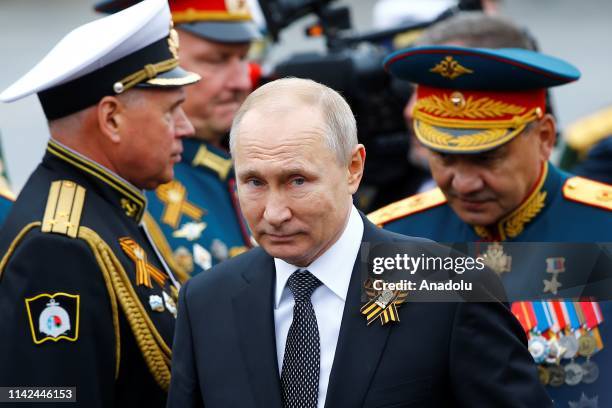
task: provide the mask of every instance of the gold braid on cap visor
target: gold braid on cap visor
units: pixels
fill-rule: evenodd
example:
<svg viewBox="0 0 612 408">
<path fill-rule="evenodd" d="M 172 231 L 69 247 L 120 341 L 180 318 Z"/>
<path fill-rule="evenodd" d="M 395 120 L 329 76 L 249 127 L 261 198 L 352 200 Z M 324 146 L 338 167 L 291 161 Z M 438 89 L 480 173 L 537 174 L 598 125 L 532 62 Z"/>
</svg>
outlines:
<svg viewBox="0 0 612 408">
<path fill-rule="evenodd" d="M 176 58 L 172 58 L 155 64 L 146 64 L 143 69 L 136 72 L 116 82 L 113 86 L 113 90 L 118 94 L 123 92 L 146 80 L 150 80 L 154 78 L 159 74 L 178 67 L 180 61 Z"/>
<path fill-rule="evenodd" d="M 508 141 L 521 132 L 528 123 L 542 117 L 542 110 L 539 106 L 528 110 L 524 107 L 484 97 L 475 99 L 471 96 L 466 99 L 460 98 L 453 94 L 440 96 L 434 95 L 418 100 L 413 111 L 414 129 L 417 136 L 424 145 L 433 149 L 442 149 L 448 151 L 469 151 L 475 149 L 482 150 L 496 147 Z M 445 132 L 443 128 L 456 129 L 475 129 L 474 133 L 459 135 Z"/>
</svg>

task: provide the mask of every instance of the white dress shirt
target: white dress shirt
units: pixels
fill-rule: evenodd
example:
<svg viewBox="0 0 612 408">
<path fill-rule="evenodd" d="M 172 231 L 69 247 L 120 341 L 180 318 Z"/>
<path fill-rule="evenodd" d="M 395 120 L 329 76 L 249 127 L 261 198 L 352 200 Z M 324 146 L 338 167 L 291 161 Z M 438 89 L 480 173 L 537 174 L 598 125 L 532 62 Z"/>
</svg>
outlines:
<svg viewBox="0 0 612 408">
<path fill-rule="evenodd" d="M 311 300 L 316 316 L 320 339 L 320 368 L 318 398 L 318 408 L 324 408 L 328 385 L 340 329 L 345 302 L 354 264 L 361 244 L 364 226 L 357 209 L 353 206 L 350 211 L 349 219 L 345 228 L 339 239 L 325 252 L 306 268 L 301 268 L 290 264 L 280 259 L 275 258 L 276 278 L 274 313 L 278 368 L 281 373 L 288 332 L 293 319 L 294 298 L 290 290 L 286 285 L 289 276 L 297 269 L 307 269 L 323 283 L 312 293 Z"/>
</svg>

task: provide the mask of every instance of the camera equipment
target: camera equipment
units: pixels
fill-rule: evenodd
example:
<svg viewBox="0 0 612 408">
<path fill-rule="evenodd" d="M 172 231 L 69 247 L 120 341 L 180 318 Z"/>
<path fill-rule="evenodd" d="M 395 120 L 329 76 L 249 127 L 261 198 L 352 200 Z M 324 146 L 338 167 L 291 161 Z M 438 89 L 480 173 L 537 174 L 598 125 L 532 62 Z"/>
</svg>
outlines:
<svg viewBox="0 0 612 408">
<path fill-rule="evenodd" d="M 410 164 L 407 159 L 409 140 L 402 112 L 412 90 L 408 83 L 394 79 L 383 70 L 382 61 L 391 50 L 388 45 L 396 34 L 423 29 L 435 22 L 453 15 L 460 7 L 450 9 L 433 21 L 406 25 L 391 29 L 359 34 L 353 34 L 348 31 L 352 28 L 349 7 L 332 7 L 333 0 L 261 0 L 260 5 L 266 21 L 268 31 L 273 41 L 278 41 L 280 32 L 297 20 L 308 15 L 316 15 L 318 21 L 306 29 L 306 35 L 324 35 L 327 51 L 323 53 L 311 52 L 294 54 L 274 67 L 271 74 L 265 81 L 288 76 L 313 79 L 334 89 L 343 95 L 351 107 L 357 119 L 359 140 L 366 146 L 368 153 L 367 169 L 356 199 L 356 205 L 366 212 L 414 193 L 427 173 Z"/>
</svg>

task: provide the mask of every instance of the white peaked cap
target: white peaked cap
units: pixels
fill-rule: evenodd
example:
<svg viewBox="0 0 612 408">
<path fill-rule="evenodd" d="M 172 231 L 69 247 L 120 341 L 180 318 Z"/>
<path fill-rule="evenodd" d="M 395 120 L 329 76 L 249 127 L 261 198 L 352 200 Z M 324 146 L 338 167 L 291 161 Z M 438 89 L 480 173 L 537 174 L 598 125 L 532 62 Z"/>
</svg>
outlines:
<svg viewBox="0 0 612 408">
<path fill-rule="evenodd" d="M 179 68 L 176 53 L 164 40 L 170 36 L 171 24 L 171 16 L 167 0 L 145 0 L 120 12 L 80 26 L 69 33 L 31 70 L 0 94 L 0 101 L 11 102 L 38 92 L 46 114 L 45 103 L 40 92 L 60 90 L 59 95 L 64 95 L 66 99 L 77 96 L 75 87 L 69 87 L 73 81 L 82 80 L 74 83 L 84 93 L 91 81 L 95 96 L 99 96 L 120 93 L 124 90 L 123 86 L 117 86 L 116 81 L 120 81 L 152 64 L 162 62 L 162 56 L 165 64 L 153 70 L 149 69 L 143 78 L 138 79 L 124 89 L 146 82 L 153 86 L 164 86 L 151 80 L 174 70 L 174 82 L 166 81 L 166 85 L 179 86 L 195 82 L 200 78 Z M 57 92 L 51 92 L 53 104 L 63 102 Z M 154 51 L 144 50 L 147 57 L 142 57 L 144 48 L 149 47 L 159 42 Z M 100 90 L 100 81 L 110 82 L 105 85 L 104 91 Z M 164 48 L 165 55 L 159 54 L 159 49 Z M 100 71 L 104 76 L 95 76 Z M 123 61 L 129 62 L 126 66 Z"/>
</svg>

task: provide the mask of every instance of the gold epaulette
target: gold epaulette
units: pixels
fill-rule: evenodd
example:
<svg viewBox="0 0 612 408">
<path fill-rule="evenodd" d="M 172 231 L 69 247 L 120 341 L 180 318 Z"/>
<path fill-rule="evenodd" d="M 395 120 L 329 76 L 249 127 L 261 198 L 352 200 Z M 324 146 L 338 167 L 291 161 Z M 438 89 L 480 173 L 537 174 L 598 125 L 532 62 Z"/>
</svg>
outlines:
<svg viewBox="0 0 612 408">
<path fill-rule="evenodd" d="M 216 172 L 222 180 L 226 179 L 232 167 L 232 163 L 231 159 L 227 159 L 220 156 L 215 153 L 207 148 L 206 145 L 201 145 L 192 162 L 192 166 L 202 166 L 207 167 Z"/>
<path fill-rule="evenodd" d="M 381 208 L 369 214 L 368 219 L 375 224 L 380 226 L 400 218 L 423 211 L 442 204 L 446 202 L 446 198 L 439 188 L 435 188 L 424 192 L 411 196 Z"/>
<path fill-rule="evenodd" d="M 566 143 L 581 156 L 585 155 L 591 147 L 603 139 L 608 136 L 612 136 L 612 107 L 597 112 L 572 124 L 567 128 L 565 136 Z"/>
<path fill-rule="evenodd" d="M 51 185 L 41 228 L 41 232 L 62 234 L 73 238 L 77 238 L 81 215 L 84 204 L 86 189 L 71 181 L 65 180 L 51 182 Z"/>
<path fill-rule="evenodd" d="M 566 199 L 612 211 L 612 185 L 607 184 L 581 177 L 576 176 L 570 178 L 564 183 L 563 190 L 563 195 Z"/>
</svg>

